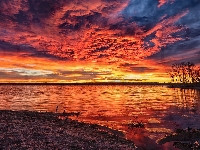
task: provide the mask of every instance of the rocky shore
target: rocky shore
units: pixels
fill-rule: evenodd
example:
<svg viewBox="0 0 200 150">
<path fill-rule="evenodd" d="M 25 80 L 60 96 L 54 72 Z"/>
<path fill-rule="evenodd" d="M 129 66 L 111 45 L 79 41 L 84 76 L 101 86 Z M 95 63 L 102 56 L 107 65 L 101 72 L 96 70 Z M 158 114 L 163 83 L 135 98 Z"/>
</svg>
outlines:
<svg viewBox="0 0 200 150">
<path fill-rule="evenodd" d="M 104 149 L 127 150 L 131 150 L 135 149 L 134 142 L 127 140 L 123 137 L 115 130 L 109 129 L 109 128 L 94 124 L 89 124 L 76 121 L 70 119 L 66 116 L 73 115 L 75 114 L 71 113 L 59 114 L 47 112 L 46 113 L 42 112 L 18 111 L 0 110 L 0 149 L 54 149 L 62 149 L 72 150 L 83 149 L 90 150 L 94 149 L 97 150 Z"/>
</svg>

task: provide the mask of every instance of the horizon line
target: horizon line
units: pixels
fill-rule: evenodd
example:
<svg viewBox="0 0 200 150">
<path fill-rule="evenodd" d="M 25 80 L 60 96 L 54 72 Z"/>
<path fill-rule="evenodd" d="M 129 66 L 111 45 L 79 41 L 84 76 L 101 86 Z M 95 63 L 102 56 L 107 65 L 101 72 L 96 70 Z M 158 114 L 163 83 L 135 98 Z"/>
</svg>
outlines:
<svg viewBox="0 0 200 150">
<path fill-rule="evenodd" d="M 171 84 L 173 83 L 167 82 L 0 82 L 0 85 L 166 85 Z"/>
</svg>

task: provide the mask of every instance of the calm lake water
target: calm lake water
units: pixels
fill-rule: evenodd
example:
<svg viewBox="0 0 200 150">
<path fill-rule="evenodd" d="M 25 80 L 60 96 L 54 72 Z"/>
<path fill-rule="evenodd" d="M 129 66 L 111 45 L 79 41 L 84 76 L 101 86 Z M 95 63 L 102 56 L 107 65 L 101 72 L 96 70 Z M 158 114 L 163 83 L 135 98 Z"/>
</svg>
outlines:
<svg viewBox="0 0 200 150">
<path fill-rule="evenodd" d="M 0 109 L 15 110 L 47 111 L 54 113 L 57 105 L 59 113 L 64 111 L 69 112 L 80 111 L 81 115 L 77 118 L 73 118 L 81 121 L 105 125 L 115 129 L 121 130 L 125 133 L 127 138 L 133 140 L 138 145 L 146 147 L 146 149 L 172 149 L 172 144 L 170 143 L 160 146 L 156 145 L 156 141 L 174 130 L 177 125 L 183 128 L 191 127 L 200 128 L 200 91 L 188 89 L 186 90 L 168 88 L 164 86 L 150 86 L 110 85 L 97 85 L 99 86 L 91 85 L 90 86 L 84 85 L 78 86 L 48 85 L 45 86 L 41 85 L 13 85 L 15 86 L 7 85 L 2 85 L 0 88 Z M 132 121 L 142 121 L 145 125 L 145 129 L 129 129 L 126 124 Z"/>
</svg>

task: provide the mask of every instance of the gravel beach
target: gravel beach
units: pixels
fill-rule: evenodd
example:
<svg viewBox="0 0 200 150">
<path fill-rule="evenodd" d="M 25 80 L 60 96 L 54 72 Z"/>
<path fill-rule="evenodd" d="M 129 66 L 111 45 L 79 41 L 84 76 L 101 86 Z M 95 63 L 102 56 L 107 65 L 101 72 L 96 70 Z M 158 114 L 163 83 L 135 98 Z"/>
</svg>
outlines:
<svg viewBox="0 0 200 150">
<path fill-rule="evenodd" d="M 109 129 L 109 128 L 94 124 L 89 124 L 76 121 L 72 120 L 67 117 L 69 115 L 73 115 L 73 113 L 59 114 L 47 112 L 46 113 L 42 112 L 18 111 L 0 110 L 0 149 L 54 149 L 60 149 L 77 150 L 81 149 L 92 150 L 92 149 L 99 150 L 103 149 L 124 150 L 131 150 L 135 149 L 134 142 L 127 140 L 123 137 L 115 130 Z"/>
</svg>

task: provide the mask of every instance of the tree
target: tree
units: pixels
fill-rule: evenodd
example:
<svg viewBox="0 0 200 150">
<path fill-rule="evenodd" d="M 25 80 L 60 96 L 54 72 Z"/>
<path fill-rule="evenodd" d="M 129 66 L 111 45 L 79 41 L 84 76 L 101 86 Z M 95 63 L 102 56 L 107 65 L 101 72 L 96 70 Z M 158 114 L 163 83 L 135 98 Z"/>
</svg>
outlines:
<svg viewBox="0 0 200 150">
<path fill-rule="evenodd" d="M 200 83 L 200 68 L 196 67 L 194 63 L 190 62 L 184 63 L 186 62 L 182 62 L 180 63 L 176 63 L 172 65 L 172 67 L 169 72 L 168 72 L 172 80 L 172 82 L 183 83 Z"/>
</svg>

